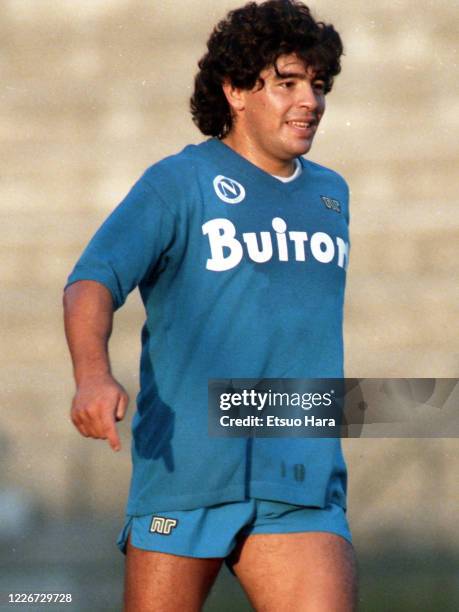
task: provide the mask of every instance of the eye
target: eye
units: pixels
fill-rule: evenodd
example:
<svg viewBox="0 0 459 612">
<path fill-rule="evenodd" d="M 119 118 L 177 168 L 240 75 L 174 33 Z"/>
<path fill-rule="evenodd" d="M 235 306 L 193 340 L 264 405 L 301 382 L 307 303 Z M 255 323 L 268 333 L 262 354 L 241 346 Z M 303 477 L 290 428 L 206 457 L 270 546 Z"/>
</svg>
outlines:
<svg viewBox="0 0 459 612">
<path fill-rule="evenodd" d="M 285 81 L 281 83 L 280 82 L 280 86 L 286 89 L 292 88 L 295 84 L 295 81 Z"/>
<path fill-rule="evenodd" d="M 320 92 L 324 92 L 325 90 L 325 81 L 321 80 L 317 80 L 313 82 L 313 85 L 314 89 L 319 91 Z"/>
</svg>

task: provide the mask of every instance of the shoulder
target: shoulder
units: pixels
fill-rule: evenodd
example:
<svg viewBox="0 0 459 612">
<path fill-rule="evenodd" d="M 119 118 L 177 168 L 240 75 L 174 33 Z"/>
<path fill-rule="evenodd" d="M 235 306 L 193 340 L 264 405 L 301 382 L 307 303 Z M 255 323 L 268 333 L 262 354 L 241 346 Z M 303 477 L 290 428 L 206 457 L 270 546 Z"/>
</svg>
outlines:
<svg viewBox="0 0 459 612">
<path fill-rule="evenodd" d="M 331 206 L 335 205 L 342 209 L 347 223 L 349 223 L 350 213 L 349 199 L 350 193 L 349 187 L 347 182 L 341 174 L 327 167 L 312 161 L 302 158 L 303 166 L 307 173 L 317 185 L 320 185 L 320 189 L 323 190 L 320 194 L 323 199 Z"/>
<path fill-rule="evenodd" d="M 307 169 L 308 173 L 317 178 L 326 181 L 335 186 L 344 190 L 348 195 L 349 191 L 349 187 L 347 182 L 341 174 L 332 169 L 307 159 L 302 158 L 303 167 Z"/>
<path fill-rule="evenodd" d="M 182 151 L 164 158 L 147 167 L 133 186 L 129 195 L 138 194 L 149 202 L 161 206 L 173 214 L 177 213 L 178 203 L 182 201 L 184 195 L 190 196 L 195 188 L 197 168 L 199 164 L 199 145 L 188 145 Z"/>
<path fill-rule="evenodd" d="M 202 162 L 201 145 L 190 144 L 179 152 L 168 156 L 160 160 L 147 168 L 142 178 L 154 188 L 161 184 L 172 180 L 181 183 L 194 176 L 196 169 Z"/>
<path fill-rule="evenodd" d="M 173 209 L 177 208 L 178 203 L 191 198 L 198 187 L 197 177 L 207 163 L 202 151 L 202 145 L 196 145 L 190 144 L 178 153 L 165 157 L 147 168 L 139 180 L 144 189 L 164 202 L 168 208 Z"/>
</svg>

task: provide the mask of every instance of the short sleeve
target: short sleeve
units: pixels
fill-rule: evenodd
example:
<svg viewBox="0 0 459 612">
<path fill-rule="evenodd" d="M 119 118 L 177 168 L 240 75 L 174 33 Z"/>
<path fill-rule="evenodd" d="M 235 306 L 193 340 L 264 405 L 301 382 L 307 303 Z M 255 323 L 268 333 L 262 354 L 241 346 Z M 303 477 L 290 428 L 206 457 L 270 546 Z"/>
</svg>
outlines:
<svg viewBox="0 0 459 612">
<path fill-rule="evenodd" d="M 73 283 L 80 280 L 93 280 L 99 282 L 108 288 L 112 296 L 115 310 L 123 305 L 129 293 L 146 278 L 172 243 L 174 238 L 174 215 L 144 176 L 133 187 L 126 197 L 109 216 L 91 239 L 67 280 L 66 288 Z"/>
</svg>

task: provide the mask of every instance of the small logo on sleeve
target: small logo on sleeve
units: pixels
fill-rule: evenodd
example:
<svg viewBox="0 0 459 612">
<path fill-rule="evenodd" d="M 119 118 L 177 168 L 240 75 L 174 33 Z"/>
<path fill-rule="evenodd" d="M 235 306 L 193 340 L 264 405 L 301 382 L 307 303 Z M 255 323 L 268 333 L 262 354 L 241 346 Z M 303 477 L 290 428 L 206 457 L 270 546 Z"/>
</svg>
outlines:
<svg viewBox="0 0 459 612">
<path fill-rule="evenodd" d="M 226 203 L 231 204 L 237 204 L 244 200 L 245 196 L 245 188 L 238 182 L 233 179 L 221 175 L 217 175 L 213 181 L 213 186 L 216 193 L 219 198 Z"/>
<path fill-rule="evenodd" d="M 339 201 L 325 196 L 320 196 L 324 204 L 328 209 L 333 210 L 338 213 L 341 213 L 341 205 Z"/>
<path fill-rule="evenodd" d="M 178 523 L 177 519 L 166 518 L 162 517 L 154 516 L 150 527 L 150 532 L 154 533 L 158 533 L 164 535 L 170 535 L 172 529 L 176 527 Z"/>
</svg>

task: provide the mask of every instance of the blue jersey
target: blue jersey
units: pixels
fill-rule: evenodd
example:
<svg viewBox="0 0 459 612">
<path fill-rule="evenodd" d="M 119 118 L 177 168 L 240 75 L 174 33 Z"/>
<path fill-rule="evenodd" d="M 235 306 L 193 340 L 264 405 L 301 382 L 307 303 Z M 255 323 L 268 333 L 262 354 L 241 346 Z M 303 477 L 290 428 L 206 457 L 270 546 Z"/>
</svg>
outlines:
<svg viewBox="0 0 459 612">
<path fill-rule="evenodd" d="M 208 378 L 343 378 L 343 302 L 349 250 L 348 227 L 348 186 L 338 173 L 302 158 L 302 173 L 293 181 L 284 183 L 257 167 L 217 139 L 211 139 L 151 166 L 95 234 L 68 279 L 68 284 L 85 279 L 101 282 L 111 292 L 115 308 L 121 307 L 130 291 L 138 286 L 147 316 L 141 336 L 140 390 L 133 422 L 133 471 L 127 511 L 131 516 L 171 510 L 184 510 L 254 497 L 322 508 L 332 501 L 345 507 L 346 471 L 339 438 L 210 438 L 207 428 Z M 305 466 L 299 481 L 295 465 Z"/>
</svg>

